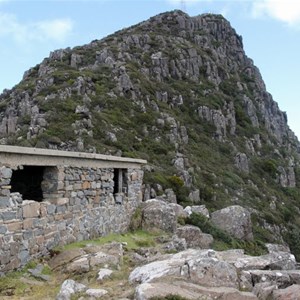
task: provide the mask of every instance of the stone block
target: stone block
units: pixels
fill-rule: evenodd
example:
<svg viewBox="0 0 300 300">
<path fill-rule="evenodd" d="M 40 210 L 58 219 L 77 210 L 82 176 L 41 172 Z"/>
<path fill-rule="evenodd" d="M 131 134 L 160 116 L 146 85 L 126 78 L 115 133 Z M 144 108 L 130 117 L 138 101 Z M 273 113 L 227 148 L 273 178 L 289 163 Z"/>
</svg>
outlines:
<svg viewBox="0 0 300 300">
<path fill-rule="evenodd" d="M 3 186 L 11 184 L 10 183 L 10 179 L 6 179 L 0 178 L 0 186 Z"/>
<path fill-rule="evenodd" d="M 16 219 L 17 217 L 17 212 L 15 211 L 2 211 L 0 214 L 0 219 L 2 218 L 4 222 L 9 222 Z"/>
<path fill-rule="evenodd" d="M 82 184 L 80 183 L 76 183 L 73 185 L 73 189 L 76 190 L 81 190 L 82 188 Z"/>
<path fill-rule="evenodd" d="M 52 199 L 48 201 L 55 205 L 59 206 L 64 205 L 69 203 L 69 198 L 55 198 L 57 199 Z"/>
<path fill-rule="evenodd" d="M 10 252 L 12 256 L 16 256 L 19 251 L 20 248 L 19 243 L 13 242 L 11 243 L 10 244 Z"/>
<path fill-rule="evenodd" d="M 71 197 L 74 197 L 72 198 L 77 197 L 77 192 L 72 191 L 71 193 Z"/>
<path fill-rule="evenodd" d="M 94 203 L 99 204 L 100 202 L 100 196 L 96 196 L 94 199 Z"/>
<path fill-rule="evenodd" d="M 6 179 L 10 179 L 12 175 L 12 170 L 9 168 L 5 167 L 1 167 L 0 172 L 0 177 Z"/>
<path fill-rule="evenodd" d="M 65 177 L 65 173 L 61 171 L 59 171 L 58 176 L 58 180 L 60 181 L 64 181 Z"/>
<path fill-rule="evenodd" d="M 23 200 L 23 218 L 29 218 L 38 217 L 40 214 L 40 203 L 38 202 L 33 201 L 29 200 L 25 200 L 24 202 Z"/>
<path fill-rule="evenodd" d="M 60 215 L 55 215 L 54 217 L 55 221 L 60 221 L 64 219 L 64 214 L 58 214 Z"/>
<path fill-rule="evenodd" d="M 11 185 L 2 185 L 1 188 L 4 189 L 10 190 L 11 189 Z"/>
<path fill-rule="evenodd" d="M 33 245 L 35 246 L 31 247 L 29 251 L 30 255 L 34 255 L 38 253 L 39 251 L 39 246 L 37 245 Z"/>
<path fill-rule="evenodd" d="M 88 181 L 84 181 L 82 184 L 82 188 L 85 190 L 89 189 L 91 187 L 91 183 Z"/>
<path fill-rule="evenodd" d="M 139 178 L 138 172 L 132 172 L 130 176 L 132 182 L 133 181 L 137 181 Z"/>
<path fill-rule="evenodd" d="M 24 220 L 23 223 L 23 229 L 29 229 L 33 227 L 33 220 L 32 218 L 28 218 Z"/>
<path fill-rule="evenodd" d="M 8 264 L 7 264 L 3 270 L 5 272 L 13 270 L 18 268 L 19 266 L 20 268 L 20 260 L 17 258 L 12 258 Z"/>
<path fill-rule="evenodd" d="M 49 215 L 53 215 L 54 214 L 56 210 L 56 206 L 52 204 L 51 204 L 47 206 L 47 211 Z"/>
<path fill-rule="evenodd" d="M 10 195 L 10 190 L 6 189 L 0 189 L 0 196 L 9 197 Z"/>
<path fill-rule="evenodd" d="M 73 185 L 67 185 L 65 188 L 66 191 L 72 191 L 73 189 Z"/>
<path fill-rule="evenodd" d="M 0 234 L 5 234 L 7 231 L 8 230 L 6 225 L 0 225 Z"/>
<path fill-rule="evenodd" d="M 64 215 L 64 220 L 66 220 L 71 219 L 69 220 L 73 219 L 73 214 L 70 212 L 66 212 Z"/>
<path fill-rule="evenodd" d="M 57 188 L 57 190 L 61 190 L 64 189 L 64 182 L 62 181 L 58 181 Z"/>
<path fill-rule="evenodd" d="M 22 229 L 23 225 L 22 227 L 23 223 L 19 221 L 15 222 L 14 222 L 7 224 L 7 228 L 9 232 L 14 232 Z"/>
<path fill-rule="evenodd" d="M 45 240 L 44 236 L 40 235 L 42 236 L 36 236 L 36 240 L 37 246 L 38 244 L 41 248 L 41 244 L 42 246 Z"/>
<path fill-rule="evenodd" d="M 60 205 L 61 206 L 57 206 L 56 212 L 57 214 L 61 214 L 65 213 L 67 209 L 66 206 Z"/>
<path fill-rule="evenodd" d="M 41 203 L 40 206 L 40 216 L 43 217 L 47 216 L 47 208 L 48 204 L 47 203 L 45 204 L 46 203 Z"/>
<path fill-rule="evenodd" d="M 33 231 L 29 229 L 30 230 L 28 230 L 24 232 L 23 233 L 23 238 L 24 240 L 28 240 L 33 238 Z"/>
<path fill-rule="evenodd" d="M 4 208 L 11 207 L 12 203 L 13 202 L 11 202 L 9 197 L 0 197 L 0 209 Z M 2 194 L 2 191 L 1 192 Z"/>
<path fill-rule="evenodd" d="M 28 262 L 30 258 L 29 251 L 27 250 L 24 250 L 20 251 L 20 252 L 18 256 L 18 260 L 19 259 L 22 265 L 23 265 L 27 262 Z"/>
</svg>

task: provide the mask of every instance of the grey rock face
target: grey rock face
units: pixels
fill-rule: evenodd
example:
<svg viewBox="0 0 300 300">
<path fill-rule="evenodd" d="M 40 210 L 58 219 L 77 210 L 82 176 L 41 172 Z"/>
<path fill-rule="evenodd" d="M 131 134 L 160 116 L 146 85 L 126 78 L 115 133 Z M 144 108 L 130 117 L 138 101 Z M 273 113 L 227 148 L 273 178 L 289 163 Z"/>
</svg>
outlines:
<svg viewBox="0 0 300 300">
<path fill-rule="evenodd" d="M 273 291 L 273 300 L 299 300 L 300 298 L 300 285 L 298 284 L 294 284 L 284 289 L 276 290 Z"/>
<path fill-rule="evenodd" d="M 194 206 L 186 206 L 184 210 L 189 214 L 187 215 L 191 215 L 192 213 L 196 213 L 201 214 L 206 217 L 209 218 L 210 218 L 210 215 L 208 210 L 205 205 L 196 205 Z"/>
<path fill-rule="evenodd" d="M 198 227 L 190 225 L 188 225 L 177 228 L 176 234 L 181 238 L 185 238 L 187 245 L 188 248 L 192 248 L 207 249 L 211 248 L 211 246 L 213 242 L 213 237 L 209 234 L 202 233 L 200 229 Z"/>
<path fill-rule="evenodd" d="M 233 236 L 239 239 L 249 240 L 253 239 L 251 216 L 250 212 L 246 209 L 240 206 L 236 205 L 237 206 L 232 206 L 216 211 L 211 214 L 211 220 L 214 224 L 227 232 Z"/>
<path fill-rule="evenodd" d="M 146 230 L 162 230 L 168 232 L 175 232 L 177 225 L 177 220 L 176 215 L 173 208 L 166 203 L 162 201 L 154 199 L 151 199 L 146 201 L 143 205 L 142 210 L 142 228 Z"/>
<path fill-rule="evenodd" d="M 241 171 L 247 173 L 249 173 L 249 167 L 248 158 L 246 154 L 244 153 L 237 153 L 234 159 L 234 163 L 237 168 Z"/>
<path fill-rule="evenodd" d="M 258 299 L 254 294 L 247 292 L 241 292 L 236 289 L 232 288 L 224 287 L 218 287 L 214 288 L 210 287 L 206 287 L 194 284 L 190 282 L 178 281 L 173 281 L 172 284 L 166 282 L 144 283 L 140 285 L 136 288 L 135 295 L 135 300 L 148 300 L 154 297 L 165 297 L 171 295 L 175 295 L 180 296 L 187 299 L 194 300 L 202 299 L 209 300 L 218 299 L 223 300 L 227 299 L 236 300 L 253 300 Z"/>
</svg>

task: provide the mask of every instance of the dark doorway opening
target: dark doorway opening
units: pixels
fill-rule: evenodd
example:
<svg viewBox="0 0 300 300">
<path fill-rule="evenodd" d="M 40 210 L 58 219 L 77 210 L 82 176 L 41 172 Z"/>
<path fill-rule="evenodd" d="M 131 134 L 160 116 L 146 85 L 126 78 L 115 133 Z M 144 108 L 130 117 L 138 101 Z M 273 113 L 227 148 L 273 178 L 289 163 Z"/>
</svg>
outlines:
<svg viewBox="0 0 300 300">
<path fill-rule="evenodd" d="M 12 174 L 11 183 L 11 192 L 18 192 L 23 195 L 23 200 L 28 200 L 43 201 L 43 194 L 41 186 L 41 182 L 43 181 L 43 176 L 45 167 L 41 166 L 24 166 L 24 168 L 20 170 L 14 170 Z"/>
</svg>

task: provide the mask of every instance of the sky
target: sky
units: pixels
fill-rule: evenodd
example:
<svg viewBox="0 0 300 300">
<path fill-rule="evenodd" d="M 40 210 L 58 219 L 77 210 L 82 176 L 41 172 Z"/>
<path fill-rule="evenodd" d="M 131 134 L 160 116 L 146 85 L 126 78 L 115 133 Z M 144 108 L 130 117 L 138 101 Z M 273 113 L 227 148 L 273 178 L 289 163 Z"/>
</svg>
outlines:
<svg viewBox="0 0 300 300">
<path fill-rule="evenodd" d="M 253 59 L 255 65 L 260 69 L 268 91 L 278 103 L 281 110 L 287 112 L 288 124 L 300 139 L 300 0 L 234 0 L 230 1 L 222 0 L 79 0 L 0 0 L 0 94 L 5 88 L 10 89 L 20 81 L 25 71 L 39 63 L 53 50 L 86 44 L 95 39 L 101 39 L 107 35 L 145 20 L 160 13 L 177 9 L 182 9 L 192 17 L 204 13 L 217 13 L 223 15 L 243 38 L 244 48 L 247 56 Z"/>
</svg>

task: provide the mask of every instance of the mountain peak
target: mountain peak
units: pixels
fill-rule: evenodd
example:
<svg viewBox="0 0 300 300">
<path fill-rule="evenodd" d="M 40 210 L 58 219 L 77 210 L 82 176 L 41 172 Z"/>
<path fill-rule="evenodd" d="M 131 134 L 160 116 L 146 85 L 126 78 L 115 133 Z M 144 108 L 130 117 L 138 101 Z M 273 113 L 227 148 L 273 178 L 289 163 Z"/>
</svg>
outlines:
<svg viewBox="0 0 300 300">
<path fill-rule="evenodd" d="M 207 14 L 191 17 L 180 10 L 160 14 L 131 27 L 119 31 L 100 40 L 96 40 L 86 45 L 52 51 L 49 57 L 25 73 L 23 80 L 11 90 L 0 96 L 0 143 L 6 144 L 120 155 L 143 158 L 149 161 L 145 177 L 145 195 L 167 195 L 171 187 L 176 194 L 178 201 L 184 203 L 197 202 L 204 203 L 213 210 L 227 205 L 240 204 L 251 207 L 259 217 L 263 215 L 269 217 L 270 206 L 275 219 L 268 229 L 279 222 L 284 223 L 290 212 L 300 215 L 295 205 L 300 186 L 298 140 L 288 126 L 286 114 L 281 111 L 266 89 L 258 69 L 244 52 L 242 40 L 227 20 L 220 15 Z"/>
</svg>

